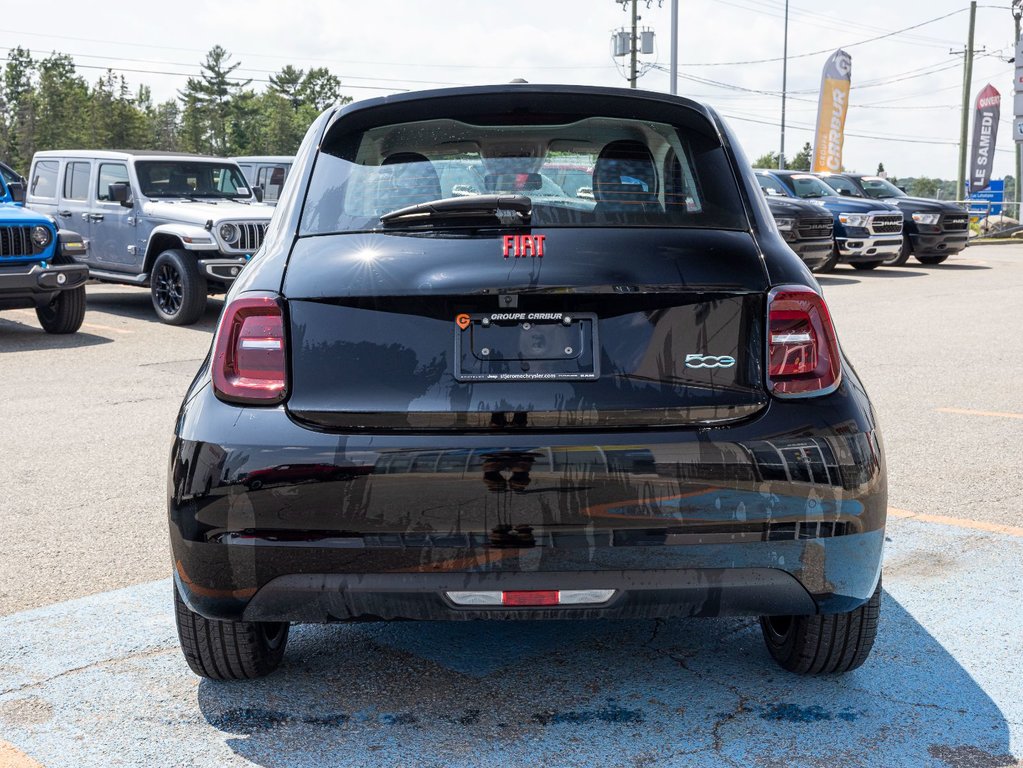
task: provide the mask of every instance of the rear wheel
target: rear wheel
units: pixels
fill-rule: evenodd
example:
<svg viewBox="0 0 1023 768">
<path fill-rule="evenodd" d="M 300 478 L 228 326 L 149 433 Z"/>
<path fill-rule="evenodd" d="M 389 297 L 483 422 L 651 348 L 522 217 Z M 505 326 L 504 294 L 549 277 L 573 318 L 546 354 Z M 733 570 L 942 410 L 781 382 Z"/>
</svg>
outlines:
<svg viewBox="0 0 1023 768">
<path fill-rule="evenodd" d="M 915 257 L 920 263 L 928 265 L 936 265 L 944 262 L 949 256 L 949 254 L 937 254 L 935 255 L 916 255 Z"/>
<path fill-rule="evenodd" d="M 83 323 L 86 309 L 86 291 L 85 286 L 73 289 L 59 292 L 50 304 L 36 308 L 37 317 L 41 326 L 47 333 L 56 334 L 69 334 L 78 331 Z"/>
<path fill-rule="evenodd" d="M 884 266 L 902 266 L 907 262 L 911 254 L 911 246 L 908 238 L 904 237 L 902 245 L 899 253 L 881 262 Z"/>
<path fill-rule="evenodd" d="M 850 265 L 855 269 L 863 271 L 868 270 L 872 270 L 881 265 L 884 261 L 878 260 L 876 261 L 854 262 Z"/>
<path fill-rule="evenodd" d="M 162 322 L 173 325 L 191 325 L 198 321 L 206 307 L 207 291 L 206 280 L 199 271 L 195 258 L 181 250 L 169 250 L 162 252 L 154 264 L 151 279 L 151 293 L 154 309 Z"/>
<path fill-rule="evenodd" d="M 868 657 L 876 637 L 880 604 L 881 586 L 880 579 L 874 593 L 868 601 L 858 608 L 846 613 L 804 616 L 775 616 L 761 617 L 760 623 L 767 648 L 778 664 L 786 670 L 800 674 L 825 674 L 844 673 L 860 667 Z"/>
<path fill-rule="evenodd" d="M 239 680 L 263 677 L 277 669 L 283 657 L 289 634 L 289 624 L 285 622 L 236 622 L 207 619 L 191 610 L 181 598 L 175 585 L 174 590 L 175 616 L 181 649 L 189 666 L 197 675 L 216 680 Z"/>
</svg>

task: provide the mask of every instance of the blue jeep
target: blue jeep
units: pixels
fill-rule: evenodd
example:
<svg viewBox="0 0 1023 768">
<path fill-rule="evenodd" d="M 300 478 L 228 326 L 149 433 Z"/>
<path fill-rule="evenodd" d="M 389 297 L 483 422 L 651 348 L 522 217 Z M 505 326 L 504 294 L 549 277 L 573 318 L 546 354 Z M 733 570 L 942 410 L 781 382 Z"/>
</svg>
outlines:
<svg viewBox="0 0 1023 768">
<path fill-rule="evenodd" d="M 815 175 L 800 171 L 756 169 L 755 174 L 765 195 L 802 199 L 821 206 L 834 217 L 834 250 L 832 256 L 814 269 L 815 272 L 830 272 L 839 261 L 851 264 L 856 270 L 870 270 L 882 265 L 893 265 L 901 254 L 903 241 L 903 215 L 897 207 L 878 200 L 857 199 L 841 195 Z"/>
<path fill-rule="evenodd" d="M 77 233 L 57 229 L 52 219 L 24 208 L 25 190 L 24 179 L 6 165 L 0 163 L 0 309 L 35 308 L 40 324 L 47 333 L 64 334 L 77 332 L 83 322 L 86 303 L 84 284 L 88 278 L 88 266 L 75 260 L 85 255 L 86 245 Z"/>
</svg>

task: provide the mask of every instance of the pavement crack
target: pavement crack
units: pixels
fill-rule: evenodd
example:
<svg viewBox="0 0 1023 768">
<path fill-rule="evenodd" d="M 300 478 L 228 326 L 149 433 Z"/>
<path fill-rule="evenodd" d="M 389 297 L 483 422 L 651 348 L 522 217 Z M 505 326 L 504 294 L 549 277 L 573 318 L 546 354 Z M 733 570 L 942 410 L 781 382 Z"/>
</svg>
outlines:
<svg viewBox="0 0 1023 768">
<path fill-rule="evenodd" d="M 65 670 L 49 677 L 24 683 L 13 688 L 0 690 L 0 696 L 5 696 L 40 687 L 58 679 L 94 668 L 100 667 L 117 662 L 139 659 L 171 652 L 172 648 L 162 647 L 158 648 L 151 648 L 130 654 L 101 659 L 76 667 Z"/>
</svg>

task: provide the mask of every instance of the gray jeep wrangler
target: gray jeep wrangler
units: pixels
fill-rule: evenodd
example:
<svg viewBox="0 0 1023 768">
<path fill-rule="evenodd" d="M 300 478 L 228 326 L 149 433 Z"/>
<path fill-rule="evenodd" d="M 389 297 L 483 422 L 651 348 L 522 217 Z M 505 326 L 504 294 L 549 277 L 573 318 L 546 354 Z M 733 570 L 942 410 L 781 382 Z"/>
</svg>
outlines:
<svg viewBox="0 0 1023 768">
<path fill-rule="evenodd" d="M 177 325 L 194 324 L 203 314 L 208 294 L 224 293 L 262 243 L 273 209 L 259 201 L 238 166 L 230 160 L 180 154 L 131 151 L 38 151 L 32 161 L 26 205 L 79 232 L 89 245 L 86 260 L 92 280 L 150 287 L 154 310 L 162 322 Z"/>
</svg>

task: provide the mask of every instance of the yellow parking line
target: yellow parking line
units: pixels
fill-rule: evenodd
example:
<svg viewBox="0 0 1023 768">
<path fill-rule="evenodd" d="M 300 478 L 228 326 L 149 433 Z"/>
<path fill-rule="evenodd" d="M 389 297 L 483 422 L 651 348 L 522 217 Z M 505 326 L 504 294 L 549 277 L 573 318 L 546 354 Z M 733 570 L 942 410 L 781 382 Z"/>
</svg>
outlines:
<svg viewBox="0 0 1023 768">
<path fill-rule="evenodd" d="M 129 330 L 112 327 L 93 323 L 85 322 L 87 323 L 83 323 L 82 328 L 86 328 L 94 330 L 106 331 L 123 334 L 132 334 L 133 332 Z"/>
<path fill-rule="evenodd" d="M 1013 526 L 969 519 L 964 519 L 946 516 L 917 513 L 895 508 L 888 508 L 888 516 L 968 529 L 1019 537 L 1023 537 L 1023 527 Z"/>
<path fill-rule="evenodd" d="M 998 412 L 944 407 L 935 409 L 937 412 L 944 413 L 979 416 L 1003 418 L 1018 419 L 1023 419 L 1023 414 L 1019 413 L 1005 412 Z"/>
<path fill-rule="evenodd" d="M 26 755 L 8 742 L 0 739 L 0 768 L 44 768 L 41 764 Z"/>
</svg>

